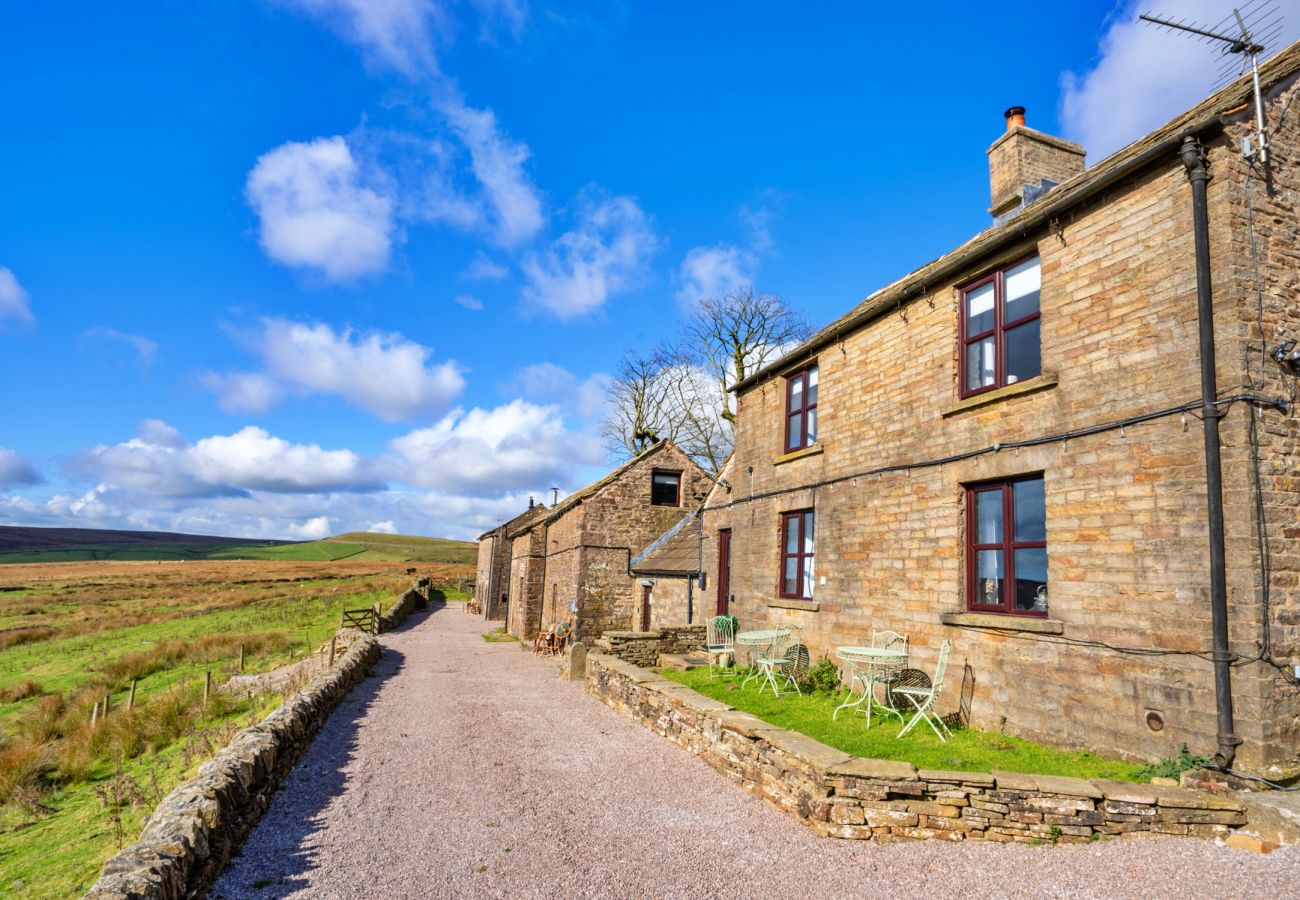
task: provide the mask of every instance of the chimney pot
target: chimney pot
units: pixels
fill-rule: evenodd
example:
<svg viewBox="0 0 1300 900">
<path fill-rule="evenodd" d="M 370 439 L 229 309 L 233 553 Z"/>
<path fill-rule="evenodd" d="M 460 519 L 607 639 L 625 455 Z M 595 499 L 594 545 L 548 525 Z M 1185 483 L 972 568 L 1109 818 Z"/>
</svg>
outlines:
<svg viewBox="0 0 1300 900">
<path fill-rule="evenodd" d="M 1025 127 L 1025 115 L 1026 109 L 1022 106 L 1013 106 L 1005 111 L 1004 115 L 1006 119 L 1006 127 L 1008 131 L 1018 126 Z"/>
<path fill-rule="evenodd" d="M 529 498 L 529 508 L 530 510 L 534 508 L 535 502 L 534 504 L 534 499 L 531 495 Z"/>
</svg>

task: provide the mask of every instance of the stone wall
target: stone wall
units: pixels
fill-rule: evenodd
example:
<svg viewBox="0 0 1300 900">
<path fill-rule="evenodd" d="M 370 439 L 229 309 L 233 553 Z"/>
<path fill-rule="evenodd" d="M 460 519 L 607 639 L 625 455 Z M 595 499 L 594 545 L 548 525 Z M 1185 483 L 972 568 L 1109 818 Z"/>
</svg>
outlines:
<svg viewBox="0 0 1300 900">
<path fill-rule="evenodd" d="M 1029 843 L 1079 843 L 1102 837 L 1139 832 L 1221 838 L 1247 822 L 1243 805 L 1229 797 L 1181 788 L 1002 772 L 982 773 L 916 769 L 910 762 L 856 758 L 797 733 L 774 726 L 620 659 L 593 653 L 587 659 L 587 689 L 603 702 L 680 745 L 740 786 L 796 817 L 823 836 L 887 842 L 907 839 L 976 840 Z"/>
<path fill-rule="evenodd" d="M 512 539 L 509 596 L 506 613 L 506 627 L 509 634 L 525 641 L 530 641 L 537 635 L 540 623 L 542 599 L 542 581 L 545 570 L 545 526 L 538 524 Z"/>
<path fill-rule="evenodd" d="M 169 793 L 151 814 L 138 841 L 110 858 L 85 897 L 89 900 L 174 900 L 203 894 L 267 808 L 278 785 L 291 770 L 335 708 L 378 661 L 382 650 L 376 638 L 353 629 L 341 629 L 336 637 L 347 648 L 333 667 L 318 675 L 302 691 L 290 697 L 260 723 L 240 732 L 190 779 Z M 381 632 L 395 627 L 427 597 L 428 579 L 421 579 L 381 616 Z"/>
<path fill-rule="evenodd" d="M 702 651 L 705 646 L 707 628 L 703 625 L 661 627 L 650 631 L 608 631 L 593 645 L 602 653 L 645 668 L 659 666 L 659 658 L 662 653 L 679 654 Z"/>
<path fill-rule="evenodd" d="M 1217 727 L 1211 648 L 1205 468 L 1200 423 L 1191 413 L 911 470 L 854 478 L 875 467 L 940 459 L 1021 440 L 1047 438 L 1192 402 L 1199 398 L 1195 260 L 1190 189 L 1175 151 L 1070 212 L 1058 233 L 1045 226 L 892 308 L 819 352 L 819 443 L 801 454 L 782 454 L 784 403 L 781 373 L 741 390 L 730 491 L 716 490 L 705 514 L 705 570 L 717 578 L 717 530 L 732 528 L 732 611 L 745 629 L 798 624 L 815 656 L 833 654 L 835 646 L 868 643 L 875 629 L 909 634 L 913 666 L 931 672 L 944 639 L 955 645 L 943 706 L 953 710 L 964 695 L 973 723 L 1058 745 L 1143 760 L 1175 755 L 1184 742 L 1196 752 L 1214 752 Z M 1244 663 L 1232 669 L 1240 764 L 1262 769 L 1294 759 L 1300 742 L 1300 693 L 1281 671 L 1258 661 L 1266 619 L 1279 663 L 1300 664 L 1300 418 L 1294 403 L 1289 412 L 1238 403 L 1225 407 L 1222 434 L 1231 647 Z M 1257 175 L 1248 185 L 1239 152 L 1242 122 L 1206 140 L 1213 174 L 1209 192 L 1218 382 L 1225 397 L 1249 387 L 1266 396 L 1288 396 L 1298 384 L 1260 353 L 1284 338 L 1300 339 L 1300 255 L 1294 238 L 1300 227 L 1300 117 L 1292 117 L 1272 140 L 1282 188 L 1270 199 Z M 1048 619 L 969 613 L 966 608 L 965 487 L 1039 472 L 1046 488 Z M 1034 251 L 1040 256 L 1042 375 L 970 401 L 958 398 L 958 289 L 971 280 Z M 815 594 L 810 603 L 778 598 L 780 513 L 815 509 Z M 1252 414 L 1258 421 L 1271 568 L 1267 607 L 1261 585 L 1249 435 Z M 1246 219 L 1249 190 L 1259 239 L 1262 331 Z M 1272 117 L 1299 88 L 1292 83 L 1269 100 Z"/>
</svg>

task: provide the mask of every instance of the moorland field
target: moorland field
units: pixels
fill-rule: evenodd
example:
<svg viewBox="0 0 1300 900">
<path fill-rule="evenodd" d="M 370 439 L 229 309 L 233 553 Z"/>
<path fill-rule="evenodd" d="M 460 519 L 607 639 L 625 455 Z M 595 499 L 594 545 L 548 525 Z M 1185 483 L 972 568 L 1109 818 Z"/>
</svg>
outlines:
<svg viewBox="0 0 1300 900">
<path fill-rule="evenodd" d="M 298 560 L 110 561 L 0 565 L 0 896 L 63 897 L 79 895 L 94 881 L 104 860 L 136 835 L 154 805 L 242 728 L 262 718 L 284 697 L 274 690 L 249 696 L 217 689 L 238 674 L 241 648 L 246 676 L 297 666 L 298 682 L 307 676 L 305 656 L 319 664 L 318 650 L 337 629 L 341 609 L 391 604 L 415 577 L 428 576 L 451 600 L 474 568 L 458 563 L 409 561 L 412 556 L 441 552 L 434 546 L 410 546 L 406 555 L 398 552 L 405 539 L 388 535 L 367 536 L 395 542 L 391 559 Z M 203 687 L 206 672 L 212 672 L 213 691 L 205 707 Z M 107 697 L 107 716 L 95 710 Z M 127 708 L 134 681 L 134 708 Z"/>
</svg>

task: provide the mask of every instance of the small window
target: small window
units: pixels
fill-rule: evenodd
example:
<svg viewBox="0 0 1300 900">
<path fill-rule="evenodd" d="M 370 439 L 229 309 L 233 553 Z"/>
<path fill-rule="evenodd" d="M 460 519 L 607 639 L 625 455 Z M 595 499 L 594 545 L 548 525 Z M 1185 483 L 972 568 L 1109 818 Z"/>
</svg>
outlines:
<svg viewBox="0 0 1300 900">
<path fill-rule="evenodd" d="M 1045 490 L 1043 477 L 1039 475 L 1012 481 L 981 484 L 967 488 L 967 560 L 968 608 L 974 611 L 1045 617 L 1048 612 L 1048 568 L 1046 534 Z"/>
<path fill-rule="evenodd" d="M 961 290 L 961 397 L 1012 384 L 1041 374 L 1040 331 L 1040 301 L 1041 275 L 1039 257 L 1034 257 L 984 277 Z"/>
<path fill-rule="evenodd" d="M 781 570 L 780 595 L 785 598 L 811 599 L 813 595 L 814 577 L 814 512 L 810 510 L 782 513 L 781 532 Z"/>
<path fill-rule="evenodd" d="M 784 449 L 789 452 L 813 446 L 817 440 L 818 419 L 817 412 L 818 386 L 818 368 L 814 366 L 789 376 L 787 380 L 785 440 Z"/>
<path fill-rule="evenodd" d="M 652 505 L 663 506 L 680 506 L 680 489 L 681 473 L 655 470 L 652 476 L 652 494 L 651 499 Z"/>
</svg>

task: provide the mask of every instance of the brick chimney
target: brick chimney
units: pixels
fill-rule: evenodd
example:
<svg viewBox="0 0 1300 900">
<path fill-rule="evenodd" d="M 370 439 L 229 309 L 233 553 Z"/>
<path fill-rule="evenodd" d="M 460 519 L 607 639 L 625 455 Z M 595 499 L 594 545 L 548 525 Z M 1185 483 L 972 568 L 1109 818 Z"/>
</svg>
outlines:
<svg viewBox="0 0 1300 900">
<path fill-rule="evenodd" d="M 1006 110 L 1006 131 L 988 149 L 990 172 L 991 198 L 990 214 L 997 218 L 1012 214 L 1033 202 L 1049 188 L 1084 172 L 1086 151 L 1078 145 L 1030 128 L 1025 125 L 1025 108 L 1017 106 Z"/>
</svg>

